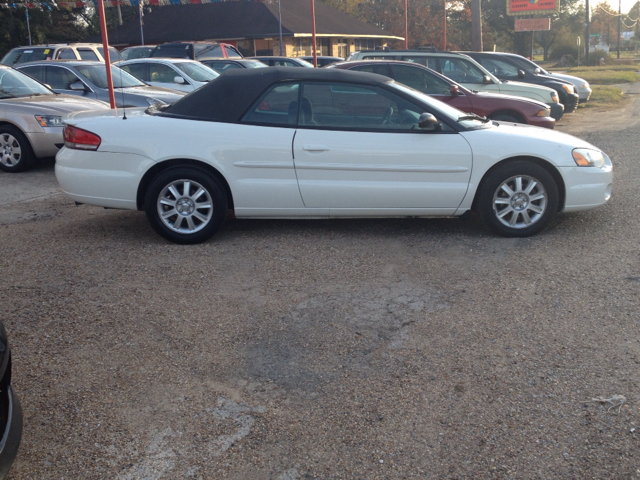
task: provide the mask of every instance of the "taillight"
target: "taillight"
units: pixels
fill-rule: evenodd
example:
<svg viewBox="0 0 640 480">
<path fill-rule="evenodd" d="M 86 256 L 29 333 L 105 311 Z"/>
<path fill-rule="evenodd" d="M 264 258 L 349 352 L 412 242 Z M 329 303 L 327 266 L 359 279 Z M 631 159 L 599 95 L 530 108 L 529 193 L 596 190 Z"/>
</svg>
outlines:
<svg viewBox="0 0 640 480">
<path fill-rule="evenodd" d="M 67 124 L 65 127 L 64 132 L 65 147 L 73 149 L 88 150 L 97 150 L 101 143 L 101 138 L 97 135 L 88 131 Z"/>
</svg>

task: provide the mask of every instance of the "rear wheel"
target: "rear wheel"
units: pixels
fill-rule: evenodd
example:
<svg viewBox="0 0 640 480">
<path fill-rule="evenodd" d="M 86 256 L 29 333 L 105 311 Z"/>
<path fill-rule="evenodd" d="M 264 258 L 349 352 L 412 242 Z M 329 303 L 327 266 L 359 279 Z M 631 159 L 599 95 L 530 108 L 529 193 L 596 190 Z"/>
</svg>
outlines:
<svg viewBox="0 0 640 480">
<path fill-rule="evenodd" d="M 544 168 L 534 163 L 526 161 L 512 161 L 501 166 L 489 174 L 480 187 L 478 194 L 478 212 L 485 225 L 504 236 L 511 237 L 524 237 L 536 234 L 545 228 L 553 218 L 558 208 L 559 199 L 558 188 L 551 174 Z"/>
<path fill-rule="evenodd" d="M 23 133 L 15 127 L 8 125 L 0 126 L 0 170 L 7 172 L 20 172 L 27 169 L 35 158 L 31 146 Z"/>
<path fill-rule="evenodd" d="M 178 244 L 193 244 L 200 243 L 208 239 L 216 233 L 224 221 L 227 211 L 227 199 L 224 188 L 216 178 L 201 170 L 188 167 L 177 167 L 165 171 L 158 175 L 151 183 L 147 191 L 145 199 L 145 213 L 153 229 L 166 239 Z"/>
</svg>

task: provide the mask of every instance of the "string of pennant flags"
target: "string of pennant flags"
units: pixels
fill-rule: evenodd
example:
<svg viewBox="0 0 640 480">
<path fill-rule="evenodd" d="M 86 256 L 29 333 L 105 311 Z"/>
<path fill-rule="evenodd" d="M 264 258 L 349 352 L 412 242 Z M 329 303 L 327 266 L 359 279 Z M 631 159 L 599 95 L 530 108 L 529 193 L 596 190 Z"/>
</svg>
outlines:
<svg viewBox="0 0 640 480">
<path fill-rule="evenodd" d="M 0 3 L 0 8 L 11 8 L 15 9 L 20 8 L 40 8 L 44 7 L 48 9 L 60 7 L 65 8 L 80 8 L 88 6 L 98 6 L 98 2 L 94 0 L 79 0 L 77 1 L 53 1 L 33 2 L 11 3 Z M 229 0 L 103 0 L 104 7 L 131 6 L 139 6 L 141 1 L 145 5 L 153 5 L 157 6 L 172 5 L 202 4 L 215 3 Z M 231 0 L 234 1 L 262 1 L 260 0 Z"/>
</svg>

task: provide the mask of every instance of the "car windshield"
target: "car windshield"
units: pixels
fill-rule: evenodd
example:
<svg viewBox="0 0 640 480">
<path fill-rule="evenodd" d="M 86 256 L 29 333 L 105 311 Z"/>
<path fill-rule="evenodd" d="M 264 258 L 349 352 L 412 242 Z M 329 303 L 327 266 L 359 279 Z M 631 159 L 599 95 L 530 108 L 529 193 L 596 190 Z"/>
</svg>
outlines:
<svg viewBox="0 0 640 480">
<path fill-rule="evenodd" d="M 550 74 L 545 70 L 533 62 L 523 57 L 519 58 L 520 57 L 514 57 L 514 59 L 522 68 L 530 73 L 535 73 L 535 69 L 539 69 L 539 73 L 546 75 Z"/>
<path fill-rule="evenodd" d="M 91 83 L 100 88 L 108 88 L 105 67 L 101 65 L 89 65 L 87 66 L 81 65 L 75 67 L 77 71 L 88 79 Z M 139 86 L 143 86 L 146 85 L 128 73 L 117 67 L 112 66 L 111 69 L 114 88 L 134 87 Z"/>
<path fill-rule="evenodd" d="M 218 77 L 220 75 L 210 68 L 199 63 L 183 62 L 178 62 L 173 65 L 188 75 L 192 80 L 199 82 L 208 82 Z"/>
<path fill-rule="evenodd" d="M 143 58 L 148 58 L 155 47 L 142 46 L 140 47 L 134 47 L 128 48 L 122 51 L 121 55 L 124 60 Z"/>
<path fill-rule="evenodd" d="M 109 47 L 110 62 L 113 63 L 123 60 L 123 59 L 119 52 L 113 47 Z M 104 59 L 104 48 L 102 47 L 97 47 L 97 49 Z"/>
<path fill-rule="evenodd" d="M 466 128 L 477 128 L 488 123 L 481 118 L 483 117 L 473 116 L 473 117 L 447 104 L 416 90 L 396 82 L 390 82 L 389 85 L 394 88 L 406 94 L 407 93 L 417 98 L 432 107 L 450 120 L 451 120 L 462 125 Z"/>
<path fill-rule="evenodd" d="M 0 68 L 0 98 L 9 98 L 24 97 L 36 95 L 47 95 L 55 93 L 27 75 L 12 69 L 6 68 Z"/>
</svg>

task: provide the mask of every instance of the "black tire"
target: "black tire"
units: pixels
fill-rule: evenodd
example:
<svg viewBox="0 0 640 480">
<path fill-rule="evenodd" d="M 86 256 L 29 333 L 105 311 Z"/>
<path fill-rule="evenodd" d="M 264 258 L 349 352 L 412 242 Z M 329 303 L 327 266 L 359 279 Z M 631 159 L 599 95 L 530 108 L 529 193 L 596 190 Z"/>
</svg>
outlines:
<svg viewBox="0 0 640 480">
<path fill-rule="evenodd" d="M 24 171 L 29 168 L 35 158 L 31 145 L 24 134 L 17 128 L 10 125 L 4 125 L 0 127 L 0 170 L 7 172 L 15 173 Z"/>
<path fill-rule="evenodd" d="M 533 235 L 543 230 L 553 219 L 558 209 L 559 198 L 558 187 L 551 174 L 544 168 L 534 163 L 523 160 L 514 160 L 501 165 L 488 175 L 482 183 L 478 191 L 476 208 L 480 217 L 485 225 L 499 234 L 508 237 L 525 237 Z"/>
<path fill-rule="evenodd" d="M 489 116 L 488 118 L 492 120 L 516 123 L 527 123 L 522 120 L 522 119 L 515 115 L 508 113 L 497 113 Z"/>
<path fill-rule="evenodd" d="M 217 232 L 224 221 L 227 213 L 227 198 L 225 190 L 220 181 L 202 170 L 190 167 L 175 167 L 162 172 L 150 183 L 145 196 L 145 213 L 153 229 L 164 238 L 172 242 L 180 244 L 196 244 L 207 240 Z M 169 215 L 172 210 L 176 215 Z M 185 192 L 188 183 L 189 190 Z M 161 210 L 166 213 L 163 217 Z"/>
</svg>

